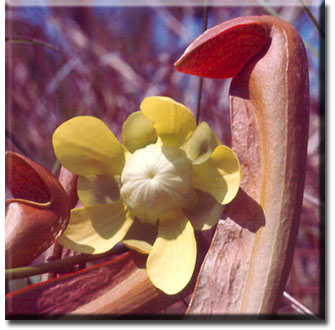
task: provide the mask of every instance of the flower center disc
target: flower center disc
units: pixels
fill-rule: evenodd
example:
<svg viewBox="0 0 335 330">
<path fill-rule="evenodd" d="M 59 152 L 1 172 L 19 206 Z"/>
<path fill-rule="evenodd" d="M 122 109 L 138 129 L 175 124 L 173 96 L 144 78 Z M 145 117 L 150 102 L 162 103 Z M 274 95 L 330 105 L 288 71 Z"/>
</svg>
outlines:
<svg viewBox="0 0 335 330">
<path fill-rule="evenodd" d="M 121 175 L 121 194 L 122 198 L 135 213 L 138 218 L 145 222 L 154 223 L 158 217 L 167 211 L 176 208 L 188 207 L 192 202 L 193 199 L 191 162 L 186 156 L 185 152 L 179 149 L 155 144 L 151 144 L 142 149 L 137 149 L 127 161 Z"/>
</svg>

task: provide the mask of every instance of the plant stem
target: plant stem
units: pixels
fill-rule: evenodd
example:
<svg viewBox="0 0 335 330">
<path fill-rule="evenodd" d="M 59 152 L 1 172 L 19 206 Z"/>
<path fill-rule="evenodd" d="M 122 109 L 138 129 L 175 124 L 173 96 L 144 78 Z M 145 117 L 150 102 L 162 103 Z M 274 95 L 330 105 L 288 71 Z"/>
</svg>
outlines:
<svg viewBox="0 0 335 330">
<path fill-rule="evenodd" d="M 58 171 L 61 165 L 59 161 L 57 160 L 59 159 L 56 159 L 52 167 L 51 172 L 53 175 L 57 175 L 56 174 Z"/>
<path fill-rule="evenodd" d="M 315 26 L 318 30 L 320 34 L 324 39 L 325 37 L 325 33 L 323 29 L 321 27 L 319 23 L 311 11 L 306 4 L 304 0 L 300 0 L 300 2 L 302 5 L 302 7 L 305 12 L 311 20 Z"/>
<path fill-rule="evenodd" d="M 44 42 L 32 39 L 20 37 L 5 37 L 5 41 L 12 42 L 20 43 L 24 43 L 36 45 L 51 49 L 51 50 L 65 54 L 65 51 L 62 50 Z"/>
<path fill-rule="evenodd" d="M 129 250 L 122 245 L 114 248 L 106 253 L 93 255 L 83 254 L 70 257 L 36 265 L 24 267 L 9 269 L 5 271 L 5 281 L 16 279 L 28 277 L 42 274 L 66 269 L 71 267 L 74 265 L 86 262 L 95 260 L 112 255 L 120 254 Z"/>
<path fill-rule="evenodd" d="M 13 133 L 11 132 L 6 128 L 5 131 L 5 137 L 9 139 L 22 153 L 22 154 L 28 158 L 32 159 L 32 156 L 19 141 Z"/>
<path fill-rule="evenodd" d="M 258 0 L 258 2 L 263 8 L 265 10 L 271 15 L 278 17 L 279 17 L 278 13 L 270 6 L 263 0 Z"/>
<path fill-rule="evenodd" d="M 199 77 L 198 91 L 197 94 L 197 104 L 196 115 L 196 119 L 197 125 L 199 122 L 200 111 L 201 103 L 201 99 L 203 82 L 203 78 L 201 77 Z M 206 31 L 207 27 L 208 17 L 208 7 L 206 2 L 205 0 L 204 10 L 204 14 L 203 27 L 202 32 Z"/>
<path fill-rule="evenodd" d="M 295 299 L 285 291 L 283 293 L 283 297 L 287 299 L 291 304 L 292 308 L 293 308 L 298 312 L 306 315 L 312 319 L 317 320 L 319 320 L 319 318 L 311 311 L 306 307 L 300 303 L 300 302 Z"/>
<path fill-rule="evenodd" d="M 197 125 L 199 124 L 200 110 L 201 101 L 202 87 L 203 83 L 203 79 L 201 76 L 199 79 L 198 87 L 197 98 L 197 102 L 196 117 L 196 121 Z"/>
<path fill-rule="evenodd" d="M 44 261 L 47 262 L 53 261 L 61 259 L 63 250 L 63 246 L 62 246 L 57 242 L 55 242 L 50 248 L 46 250 L 45 255 Z M 52 272 L 48 273 L 42 274 L 41 278 L 41 282 L 44 281 L 48 280 L 56 276 L 56 274 L 55 272 Z"/>
</svg>

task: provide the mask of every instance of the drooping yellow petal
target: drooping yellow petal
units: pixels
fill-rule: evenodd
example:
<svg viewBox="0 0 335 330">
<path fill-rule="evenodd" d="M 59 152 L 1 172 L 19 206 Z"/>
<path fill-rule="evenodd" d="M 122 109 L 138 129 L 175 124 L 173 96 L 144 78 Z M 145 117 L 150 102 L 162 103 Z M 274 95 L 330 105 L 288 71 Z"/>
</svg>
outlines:
<svg viewBox="0 0 335 330">
<path fill-rule="evenodd" d="M 77 188 L 78 196 L 81 202 L 85 206 L 93 206 L 97 204 L 107 204 L 117 200 L 120 198 L 120 176 L 102 175 L 96 176 L 87 176 L 89 177 L 79 176 L 77 183 Z"/>
<path fill-rule="evenodd" d="M 127 206 L 121 201 L 117 201 L 112 203 L 103 205 L 98 205 L 90 207 L 77 208 L 72 210 L 69 224 L 63 235 L 59 238 L 58 242 L 69 249 L 82 253 L 95 254 L 106 252 L 112 248 L 123 239 L 133 222 L 133 218 L 129 211 Z"/>
<path fill-rule="evenodd" d="M 89 116 L 80 116 L 68 120 L 57 128 L 53 135 L 53 146 L 56 155 L 61 164 L 75 174 L 87 176 L 93 175 L 106 174 L 116 175 L 121 173 L 125 162 L 125 155 L 127 151 L 103 122 L 97 118 Z"/>
<path fill-rule="evenodd" d="M 203 162 L 209 158 L 216 147 L 221 144 L 220 140 L 216 136 L 206 122 L 202 122 L 195 130 L 190 137 L 181 147 L 186 153 L 188 158 L 192 160 L 193 163 L 197 164 Z"/>
<path fill-rule="evenodd" d="M 173 210 L 160 219 L 157 238 L 149 254 L 147 261 L 147 270 L 149 278 L 155 286 L 167 294 L 172 295 L 181 291 L 189 282 L 192 276 L 195 266 L 197 250 L 193 228 L 190 222 L 180 210 Z"/>
<path fill-rule="evenodd" d="M 191 133 L 196 127 L 196 123 L 191 111 L 183 105 L 167 97 L 147 97 L 142 101 L 140 108 L 145 117 L 152 121 L 154 127 L 163 144 L 169 146 L 178 147 L 183 144 Z"/>
<path fill-rule="evenodd" d="M 135 218 L 134 222 L 124 238 L 122 242 L 129 248 L 148 255 L 157 236 L 158 228 L 158 221 L 154 225 L 148 224 L 150 223 L 145 223 Z"/>
<path fill-rule="evenodd" d="M 222 205 L 229 203 L 234 198 L 238 191 L 241 178 L 241 170 L 239 161 L 236 155 L 229 147 L 220 144 L 214 151 L 208 160 L 200 164 L 192 164 L 193 174 L 193 186 L 198 189 L 209 193 Z"/>
<path fill-rule="evenodd" d="M 129 115 L 128 119 L 123 123 L 122 130 L 122 142 L 125 147 L 132 153 L 138 149 L 143 148 L 148 145 L 157 142 L 157 135 L 151 121 L 147 118 L 139 110 Z"/>
<path fill-rule="evenodd" d="M 201 190 L 196 190 L 197 197 L 198 201 L 196 205 L 191 209 L 184 209 L 183 211 L 186 217 L 191 221 L 192 225 L 195 230 L 205 230 L 209 229 L 217 223 L 220 219 L 223 209 L 222 205 L 217 202 L 216 199 L 209 194 L 205 192 L 199 191 Z"/>
</svg>

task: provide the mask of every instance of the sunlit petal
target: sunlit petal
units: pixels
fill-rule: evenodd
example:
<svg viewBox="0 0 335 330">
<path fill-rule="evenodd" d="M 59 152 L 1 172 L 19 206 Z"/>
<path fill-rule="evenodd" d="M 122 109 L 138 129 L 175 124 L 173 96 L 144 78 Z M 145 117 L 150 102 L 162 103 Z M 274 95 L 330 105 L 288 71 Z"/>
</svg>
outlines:
<svg viewBox="0 0 335 330">
<path fill-rule="evenodd" d="M 128 247 L 141 253 L 148 254 L 152 247 L 157 236 L 158 228 L 158 221 L 155 225 L 147 224 L 149 223 L 144 223 L 135 218 L 134 222 L 124 238 L 122 242 Z"/>
<path fill-rule="evenodd" d="M 83 253 L 96 254 L 102 253 L 107 251 L 114 247 L 119 242 L 123 239 L 133 222 L 132 216 L 129 212 L 127 206 L 121 201 L 117 201 L 112 203 L 103 205 L 99 205 L 74 209 L 71 212 L 70 223 L 65 231 L 58 241 L 62 245 L 69 249 Z"/>
<path fill-rule="evenodd" d="M 144 116 L 151 120 L 158 136 L 159 136 L 163 144 L 169 146 L 178 147 L 185 142 L 191 133 L 196 127 L 196 123 L 191 111 L 181 104 L 168 97 L 146 97 L 140 107 Z"/>
<path fill-rule="evenodd" d="M 209 193 L 221 204 L 227 204 L 234 198 L 238 191 L 241 178 L 241 170 L 239 160 L 233 151 L 228 147 L 220 145 L 214 151 L 208 160 L 200 164 L 192 164 L 193 174 L 193 186 L 198 189 Z"/>
<path fill-rule="evenodd" d="M 188 221 L 180 210 L 176 210 L 160 218 L 158 233 L 157 238 L 149 254 L 147 261 L 147 271 L 150 279 L 155 286 L 166 293 L 170 295 L 178 293 L 187 285 L 191 278 L 194 270 L 197 251 L 193 228 L 189 220 Z"/>
<path fill-rule="evenodd" d="M 205 230 L 209 229 L 216 224 L 219 220 L 221 216 L 223 208 L 222 205 L 217 202 L 216 199 L 209 194 L 198 190 L 196 190 L 197 197 L 198 201 L 196 205 L 191 209 L 184 209 L 183 211 L 186 217 L 191 221 L 192 225 L 195 230 Z"/>
<path fill-rule="evenodd" d="M 89 177 L 80 176 L 78 177 L 77 188 L 78 196 L 81 202 L 85 206 L 93 206 L 97 204 L 107 204 L 119 199 L 120 199 L 120 176 L 102 175 L 96 176 L 87 176 Z"/>
<path fill-rule="evenodd" d="M 138 149 L 143 148 L 149 144 L 157 142 L 157 135 L 155 130 L 152 125 L 152 122 L 147 118 L 139 111 L 138 111 L 131 114 L 124 123 L 122 127 L 122 142 L 125 147 L 132 153 Z"/>
<path fill-rule="evenodd" d="M 192 160 L 195 164 L 203 162 L 209 158 L 216 147 L 221 144 L 220 140 L 216 136 L 206 122 L 202 122 L 196 129 L 189 138 L 181 147 L 186 153 L 188 158 Z"/>
<path fill-rule="evenodd" d="M 120 174 L 125 163 L 125 156 L 127 151 L 120 143 L 106 125 L 100 120 L 94 117 L 88 116 L 80 116 L 68 120 L 57 128 L 53 135 L 53 144 L 55 153 L 61 164 L 75 174 L 86 176 L 104 174 L 111 174 L 113 175 Z"/>
</svg>

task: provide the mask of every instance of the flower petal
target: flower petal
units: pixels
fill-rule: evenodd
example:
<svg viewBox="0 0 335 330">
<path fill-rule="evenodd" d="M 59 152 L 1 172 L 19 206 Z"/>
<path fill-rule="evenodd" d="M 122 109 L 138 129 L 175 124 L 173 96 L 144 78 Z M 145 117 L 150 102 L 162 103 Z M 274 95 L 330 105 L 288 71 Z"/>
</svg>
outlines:
<svg viewBox="0 0 335 330">
<path fill-rule="evenodd" d="M 192 225 L 195 230 L 205 230 L 209 229 L 217 223 L 220 219 L 223 209 L 222 205 L 217 202 L 216 199 L 209 194 L 205 192 L 199 191 L 201 190 L 196 190 L 198 202 L 194 208 L 190 209 L 184 209 L 183 211 L 186 217 L 191 221 Z"/>
<path fill-rule="evenodd" d="M 158 228 L 158 222 L 156 222 L 154 226 L 148 223 L 145 223 L 135 218 L 134 222 L 124 238 L 122 242 L 129 248 L 148 255 L 157 236 Z"/>
<path fill-rule="evenodd" d="M 103 122 L 97 118 L 89 116 L 80 116 L 68 120 L 57 128 L 53 135 L 53 144 L 55 153 L 61 164 L 75 174 L 87 176 L 91 175 L 108 174 L 116 175 L 121 173 L 124 165 L 127 151 Z"/>
<path fill-rule="evenodd" d="M 193 228 L 189 220 L 187 220 L 181 210 L 173 210 L 160 219 L 157 238 L 151 250 L 147 260 L 147 270 L 149 278 L 156 287 L 170 295 L 178 293 L 187 285 L 191 278 L 194 270 L 196 260 L 197 248 Z"/>
<path fill-rule="evenodd" d="M 138 149 L 143 148 L 148 145 L 157 142 L 157 135 L 151 121 L 147 118 L 139 110 L 129 115 L 128 119 L 123 123 L 122 130 L 122 142 L 125 147 L 132 153 Z"/>
<path fill-rule="evenodd" d="M 216 147 L 222 143 L 220 141 L 205 121 L 199 124 L 199 125 L 192 134 L 191 136 L 181 147 L 186 153 L 188 158 L 192 160 L 193 163 L 197 164 L 203 162 L 209 158 Z"/>
<path fill-rule="evenodd" d="M 193 174 L 193 186 L 198 189 L 209 193 L 222 205 L 229 203 L 234 198 L 238 191 L 241 178 L 241 170 L 239 161 L 236 155 L 229 147 L 220 144 L 214 151 L 208 160 L 200 164 L 192 164 Z"/>
<path fill-rule="evenodd" d="M 89 177 L 80 176 L 78 177 L 77 188 L 79 198 L 81 202 L 84 206 L 93 206 L 97 204 L 107 204 L 120 199 L 120 176 L 104 175 L 99 175 L 97 176 L 87 176 Z"/>
<path fill-rule="evenodd" d="M 70 223 L 65 231 L 58 241 L 62 245 L 72 250 L 84 253 L 93 254 L 97 254 L 105 252 L 109 250 L 122 240 L 133 222 L 133 218 L 129 212 L 127 206 L 121 201 L 117 201 L 112 203 L 103 205 L 98 205 L 91 207 L 86 207 L 74 209 L 71 212 Z"/>
<path fill-rule="evenodd" d="M 142 101 L 140 108 L 145 117 L 152 121 L 157 134 L 160 138 L 163 144 L 169 146 L 178 147 L 185 142 L 185 141 L 191 133 L 196 127 L 196 122 L 191 111 L 183 105 L 167 97 L 147 97 Z"/>
</svg>

